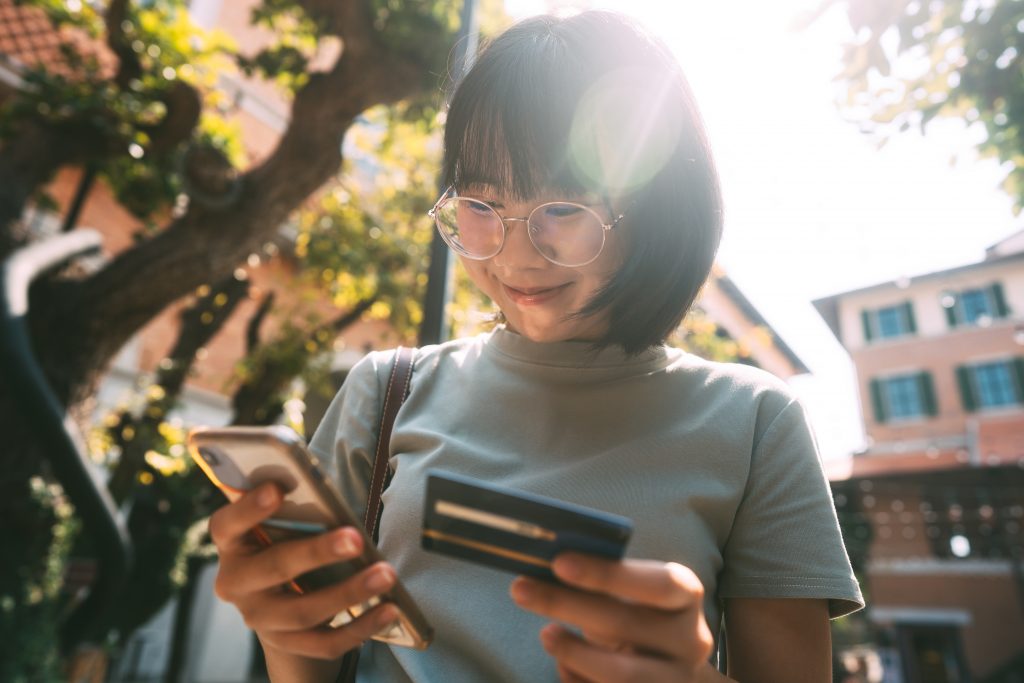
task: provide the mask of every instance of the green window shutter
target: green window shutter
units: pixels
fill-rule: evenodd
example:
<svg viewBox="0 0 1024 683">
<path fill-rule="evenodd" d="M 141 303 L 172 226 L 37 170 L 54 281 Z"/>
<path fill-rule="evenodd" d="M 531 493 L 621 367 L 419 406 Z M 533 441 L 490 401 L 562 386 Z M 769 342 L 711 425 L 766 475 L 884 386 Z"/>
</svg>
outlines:
<svg viewBox="0 0 1024 683">
<path fill-rule="evenodd" d="M 903 309 L 908 331 L 912 334 L 916 334 L 917 331 L 912 302 L 904 302 Z"/>
<path fill-rule="evenodd" d="M 956 372 L 963 406 L 966 412 L 973 412 L 977 406 L 977 402 L 971 382 L 970 373 L 970 368 L 966 366 L 958 366 Z"/>
<path fill-rule="evenodd" d="M 1016 395 L 1019 403 L 1024 403 L 1024 358 L 1018 357 L 1012 360 L 1012 364 L 1013 374 L 1016 381 L 1015 384 Z"/>
<path fill-rule="evenodd" d="M 885 422 L 887 418 L 885 411 L 885 407 L 882 395 L 882 389 L 881 382 L 875 378 L 870 381 L 870 389 L 871 399 L 875 420 L 880 424 Z"/>
<path fill-rule="evenodd" d="M 1009 312 L 1005 299 L 1003 288 L 1000 282 L 996 282 L 989 288 L 995 305 L 995 317 L 1004 318 L 1008 316 Z"/>
<path fill-rule="evenodd" d="M 871 326 L 871 312 L 867 310 L 862 310 L 861 317 L 862 317 L 862 321 L 864 337 L 867 342 L 870 342 L 873 338 Z"/>
<path fill-rule="evenodd" d="M 938 414 L 938 410 L 932 377 L 929 372 L 922 372 L 918 375 L 918 379 L 925 415 L 934 416 Z"/>
<path fill-rule="evenodd" d="M 953 295 L 953 305 L 949 307 L 945 307 L 945 312 L 948 325 L 950 329 L 957 327 L 958 321 L 956 311 L 961 299 L 957 293 Z"/>
</svg>

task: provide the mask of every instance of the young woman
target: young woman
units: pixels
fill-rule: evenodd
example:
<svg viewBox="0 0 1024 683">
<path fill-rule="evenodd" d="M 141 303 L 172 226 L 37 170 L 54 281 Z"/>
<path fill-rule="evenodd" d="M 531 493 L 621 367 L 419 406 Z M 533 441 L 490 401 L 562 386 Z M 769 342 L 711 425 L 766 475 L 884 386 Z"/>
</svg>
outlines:
<svg viewBox="0 0 1024 683">
<path fill-rule="evenodd" d="M 504 321 L 488 334 L 418 350 L 409 398 L 399 412 L 389 450 L 394 477 L 385 494 L 379 546 L 389 560 L 345 582 L 302 597 L 281 591 L 280 585 L 308 570 L 358 554 L 358 536 L 346 529 L 264 550 L 247 543 L 249 529 L 274 512 L 281 495 L 272 488 L 258 489 L 214 515 L 210 530 L 221 553 L 217 593 L 237 606 L 263 643 L 274 681 L 333 681 L 340 657 L 396 617 L 390 606 L 381 606 L 336 631 L 318 626 L 339 610 L 381 593 L 399 576 L 437 631 L 433 645 L 422 653 L 369 641 L 359 664 L 359 681 L 726 681 L 711 664 L 719 632 L 727 634 L 728 676 L 738 681 L 830 682 L 829 619 L 862 606 L 805 414 L 784 383 L 751 367 L 707 362 L 662 344 L 690 307 L 709 272 L 720 239 L 722 216 L 718 183 L 700 117 L 682 72 L 663 44 L 621 15 L 589 11 L 569 18 L 536 17 L 516 25 L 489 45 L 453 95 L 446 122 L 444 176 L 449 187 L 431 213 L 474 282 L 499 308 Z M 636 528 L 624 562 L 611 562 L 581 555 L 562 555 L 553 566 L 564 585 L 542 584 L 426 552 L 419 545 L 425 470 L 442 469 L 631 517 Z M 375 352 L 354 367 L 311 443 L 354 509 L 364 509 L 381 405 L 393 354 Z"/>
</svg>

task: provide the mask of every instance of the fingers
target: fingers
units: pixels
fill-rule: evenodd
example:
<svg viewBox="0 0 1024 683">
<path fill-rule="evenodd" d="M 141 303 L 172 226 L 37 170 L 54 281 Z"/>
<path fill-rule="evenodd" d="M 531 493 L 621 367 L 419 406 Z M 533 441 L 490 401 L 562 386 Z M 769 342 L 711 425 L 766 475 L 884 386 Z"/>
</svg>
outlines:
<svg viewBox="0 0 1024 683">
<path fill-rule="evenodd" d="M 248 492 L 237 501 L 219 508 L 210 518 L 209 529 L 211 537 L 220 555 L 240 552 L 248 549 L 247 534 L 261 522 L 272 515 L 281 503 L 282 497 L 275 484 L 267 483 Z"/>
<path fill-rule="evenodd" d="M 559 663 L 556 667 L 560 683 L 590 683 L 590 682 L 576 674 L 569 669 L 560 664 Z"/>
<path fill-rule="evenodd" d="M 354 605 L 364 604 L 388 591 L 395 583 L 394 569 L 384 562 L 379 562 L 342 582 L 304 595 L 276 591 L 270 592 L 248 603 L 245 612 L 246 626 L 256 632 L 273 631 L 299 631 L 320 627 L 329 622 L 334 615 Z"/>
<path fill-rule="evenodd" d="M 620 599 L 651 607 L 668 610 L 678 610 L 702 605 L 704 594 L 702 583 L 692 570 L 679 564 L 645 560 L 629 560 L 615 561 L 577 553 L 563 553 L 555 559 L 553 566 L 556 576 L 567 584 L 593 592 L 614 595 Z"/>
<path fill-rule="evenodd" d="M 216 588 L 219 597 L 230 602 L 236 602 L 236 597 L 273 588 L 289 582 L 311 570 L 327 565 L 352 560 L 362 553 L 362 538 L 354 528 L 346 527 L 311 538 L 279 543 L 251 554 L 241 561 L 229 563 L 227 570 L 220 572 Z"/>
<path fill-rule="evenodd" d="M 345 626 L 335 629 L 328 628 L 302 631 L 268 631 L 260 633 L 260 637 L 268 644 L 278 649 L 300 655 L 318 659 L 335 659 L 362 643 L 397 620 L 399 611 L 393 604 L 385 603 L 377 606 Z"/>
<path fill-rule="evenodd" d="M 560 626 L 552 624 L 541 630 L 541 641 L 546 651 L 557 660 L 560 676 L 563 670 L 576 678 L 562 679 L 574 682 L 583 681 L 594 683 L 623 683 L 661 681 L 678 681 L 682 683 L 693 680 L 693 671 L 689 671 L 677 662 L 631 653 L 614 653 L 588 643 Z"/>
<path fill-rule="evenodd" d="M 261 633 L 312 629 L 323 625 L 338 613 L 355 605 L 363 604 L 387 591 L 395 584 L 396 578 L 395 572 L 387 563 L 380 562 L 341 582 L 307 594 L 302 595 L 280 592 L 268 595 L 248 606 L 245 615 L 246 624 L 253 630 Z"/>
<path fill-rule="evenodd" d="M 673 612 L 625 603 L 610 596 L 579 591 L 574 589 L 519 577 L 512 583 L 511 592 L 513 598 L 521 607 L 537 614 L 582 628 L 595 643 L 626 643 L 635 645 L 642 649 L 671 657 L 688 658 L 697 656 L 697 652 L 690 652 L 690 640 L 682 635 L 691 616 L 685 612 Z"/>
</svg>

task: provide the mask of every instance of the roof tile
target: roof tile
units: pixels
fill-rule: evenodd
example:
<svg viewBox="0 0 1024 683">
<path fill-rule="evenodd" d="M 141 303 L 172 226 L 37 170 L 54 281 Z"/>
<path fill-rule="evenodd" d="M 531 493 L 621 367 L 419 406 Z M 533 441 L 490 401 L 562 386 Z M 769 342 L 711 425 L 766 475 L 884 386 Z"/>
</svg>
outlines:
<svg viewBox="0 0 1024 683">
<path fill-rule="evenodd" d="M 104 42 L 92 38 L 82 30 L 75 27 L 66 26 L 59 29 L 53 26 L 41 8 L 27 5 L 15 4 L 15 0 L 0 0 L 0 56 L 7 57 L 9 61 L 32 67 L 44 66 L 54 73 L 70 75 L 71 70 L 60 48 L 62 42 L 70 43 L 80 52 L 87 62 L 95 60 L 101 65 L 101 72 L 104 77 L 111 77 L 117 69 L 117 59 Z"/>
</svg>

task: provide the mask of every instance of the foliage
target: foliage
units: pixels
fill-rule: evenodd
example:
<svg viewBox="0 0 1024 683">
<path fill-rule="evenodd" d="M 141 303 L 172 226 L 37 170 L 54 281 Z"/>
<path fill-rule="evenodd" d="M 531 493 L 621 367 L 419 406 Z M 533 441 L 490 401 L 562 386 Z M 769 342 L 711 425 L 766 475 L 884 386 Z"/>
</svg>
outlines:
<svg viewBox="0 0 1024 683">
<path fill-rule="evenodd" d="M 251 22 L 255 26 L 266 28 L 274 34 L 276 40 L 253 56 L 238 55 L 237 60 L 240 69 L 248 76 L 257 75 L 274 82 L 284 90 L 293 93 L 308 82 L 308 68 L 315 55 L 324 30 L 322 24 L 308 14 L 294 2 L 287 0 L 268 0 L 253 8 Z"/>
<path fill-rule="evenodd" d="M 120 41 L 132 52 L 133 67 L 122 68 L 123 84 L 106 72 L 95 56 L 79 54 L 69 43 L 60 48 L 71 72 L 57 71 L 44 64 L 26 71 L 22 77 L 27 86 L 20 97 L 0 110 L 0 141 L 16 132 L 20 122 L 29 119 L 56 129 L 70 130 L 93 141 L 96 151 L 93 161 L 121 204 L 139 218 L 147 219 L 168 208 L 185 189 L 182 178 L 182 151 L 177 139 L 168 139 L 167 128 L 191 128 L 193 116 L 200 122 L 190 143 L 213 146 L 237 164 L 244 160 L 238 132 L 223 116 L 231 105 L 226 93 L 214 87 L 234 52 L 233 42 L 224 33 L 203 31 L 189 19 L 186 3 L 176 0 L 163 0 L 145 3 L 130 3 L 127 17 L 120 27 Z M 64 2 L 33 0 L 59 22 L 72 23 L 98 37 L 104 33 L 103 18 L 90 3 L 81 3 L 79 11 L 70 11 Z M 202 102 L 191 101 L 199 91 Z"/>
<path fill-rule="evenodd" d="M 293 256 L 306 301 L 298 307 L 278 313 L 279 322 L 273 338 L 261 343 L 239 363 L 235 379 L 243 385 L 261 386 L 267 402 L 257 420 L 273 420 L 294 391 L 289 382 L 297 378 L 306 391 L 330 394 L 331 351 L 341 329 L 361 317 L 385 320 L 401 339 L 412 340 L 420 324 L 433 223 L 426 213 L 436 199 L 435 170 L 440 156 L 440 131 L 432 105 L 418 100 L 368 111 L 348 135 L 345 167 L 337 182 L 300 214 Z M 271 387 L 265 379 L 272 374 L 281 379 Z"/>
<path fill-rule="evenodd" d="M 315 207 L 301 216 L 295 254 L 301 259 L 305 280 L 327 296 L 338 308 L 348 308 L 371 296 L 376 302 L 370 316 L 387 320 L 403 336 L 411 336 L 422 319 L 421 302 L 426 283 L 426 274 L 433 224 L 427 213 L 436 199 L 435 169 L 439 166 L 440 132 L 434 116 L 409 117 L 407 109 L 418 104 L 370 111 L 351 133 L 351 150 L 342 179 L 330 192 L 325 193 Z"/>
<path fill-rule="evenodd" d="M 30 559 L 19 567 L 12 561 L 0 572 L 0 576 L 18 567 L 21 574 L 16 581 L 2 581 L 0 597 L 0 680 L 16 683 L 31 683 L 60 680 L 60 663 L 53 645 L 57 641 L 60 613 L 67 596 L 62 594 L 65 566 L 74 540 L 80 525 L 74 517 L 60 487 L 37 477 L 30 482 L 31 496 L 26 502 L 25 516 L 36 520 Z M 1 548 L 5 548 L 13 539 L 5 532 Z M 27 545 L 16 540 L 12 544 L 16 550 Z M 8 551 L 0 548 L 0 556 L 9 557 Z"/>
<path fill-rule="evenodd" d="M 1024 86 L 1021 76 L 1024 47 L 1024 4 L 1012 0 L 923 2 L 918 0 L 830 0 L 825 5 L 844 7 L 856 37 L 845 47 L 845 67 L 839 78 L 847 87 L 847 96 L 842 106 L 848 117 L 861 123 L 862 129 L 880 135 L 883 140 L 897 131 L 917 129 L 924 133 L 930 121 L 940 116 L 965 121 L 984 133 L 978 148 L 983 157 L 997 158 L 1008 171 L 1003 187 L 1014 198 L 1019 209 L 1024 199 Z"/>
<path fill-rule="evenodd" d="M 732 338 L 705 313 L 697 304 L 691 310 L 677 330 L 670 336 L 668 343 L 706 359 L 719 362 L 752 362 L 750 346 L 743 340 L 737 340 Z M 771 334 L 759 327 L 755 333 Z"/>
</svg>

